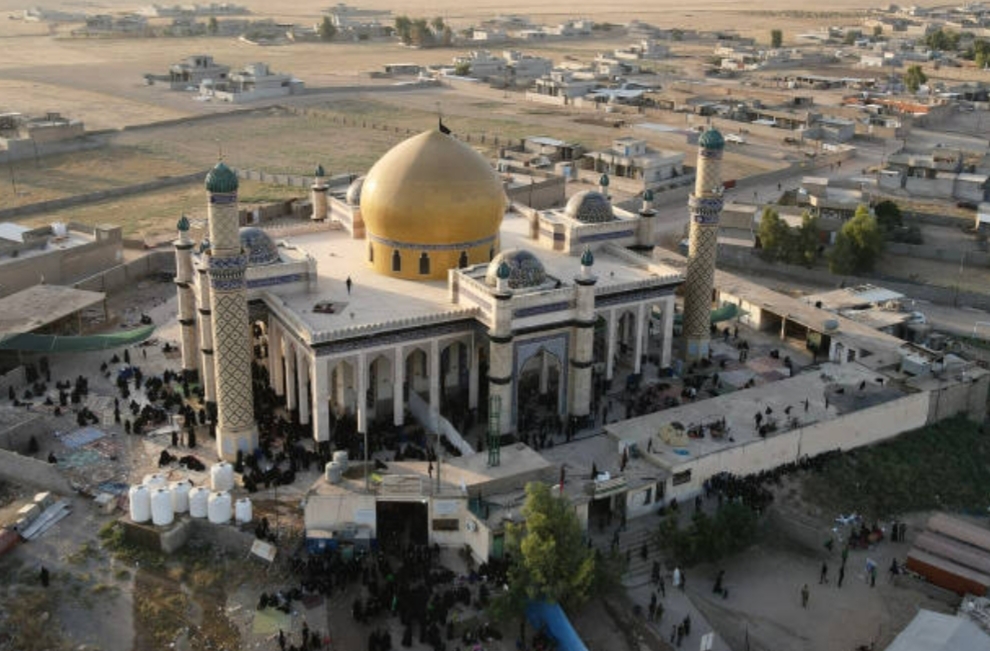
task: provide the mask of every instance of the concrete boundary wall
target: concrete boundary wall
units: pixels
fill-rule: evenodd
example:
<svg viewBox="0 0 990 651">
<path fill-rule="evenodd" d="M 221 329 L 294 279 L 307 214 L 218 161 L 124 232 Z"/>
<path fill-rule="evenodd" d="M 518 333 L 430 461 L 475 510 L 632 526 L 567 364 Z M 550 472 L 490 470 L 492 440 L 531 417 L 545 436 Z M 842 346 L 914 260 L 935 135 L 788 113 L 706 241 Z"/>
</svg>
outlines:
<svg viewBox="0 0 990 651">
<path fill-rule="evenodd" d="M 31 418 L 21 422 L 7 429 L 0 433 L 0 449 L 2 449 L 22 454 L 26 454 L 31 436 L 38 436 L 43 434 L 45 430 L 45 420 L 39 415 L 35 415 Z"/>
<path fill-rule="evenodd" d="M 24 205 L 0 210 L 0 220 L 14 217 L 54 211 L 101 201 L 108 199 L 138 194 L 178 185 L 182 185 L 193 182 L 201 182 L 209 170 L 204 170 L 185 175 L 170 177 L 133 185 L 103 190 Z"/>
<path fill-rule="evenodd" d="M 764 439 L 716 451 L 675 467 L 675 472 L 691 470 L 692 476 L 689 482 L 673 488 L 669 496 L 681 499 L 701 492 L 705 480 L 727 468 L 734 468 L 737 474 L 744 475 L 756 473 L 796 461 L 803 456 L 812 457 L 835 449 L 847 450 L 872 444 L 924 426 L 928 422 L 930 394 L 926 392 L 917 392 L 876 406 L 845 414 L 840 418 L 814 423 L 790 431 L 772 435 Z"/>
<path fill-rule="evenodd" d="M 13 483 L 29 485 L 62 494 L 69 494 L 73 492 L 68 480 L 59 472 L 55 465 L 18 454 L 12 451 L 0 449 L 0 478 Z"/>
<path fill-rule="evenodd" d="M 175 263 L 174 252 L 163 250 L 150 252 L 136 259 L 120 265 L 115 266 L 74 283 L 72 287 L 79 289 L 109 293 L 156 273 L 175 273 Z"/>
</svg>

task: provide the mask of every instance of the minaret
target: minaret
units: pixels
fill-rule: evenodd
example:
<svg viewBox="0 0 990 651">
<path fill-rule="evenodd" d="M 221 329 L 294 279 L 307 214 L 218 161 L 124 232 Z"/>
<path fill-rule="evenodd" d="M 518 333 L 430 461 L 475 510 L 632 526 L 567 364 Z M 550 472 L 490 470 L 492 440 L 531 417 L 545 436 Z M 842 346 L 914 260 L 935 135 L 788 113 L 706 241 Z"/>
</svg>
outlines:
<svg viewBox="0 0 990 651">
<path fill-rule="evenodd" d="M 571 399 L 570 416 L 582 417 L 589 415 L 592 392 L 592 380 L 594 328 L 596 323 L 594 290 L 597 278 L 592 272 L 594 257 L 590 248 L 586 248 L 580 259 L 580 273 L 575 279 L 576 304 L 573 357 L 570 361 L 571 371 L 570 394 Z"/>
<path fill-rule="evenodd" d="M 642 208 L 639 212 L 640 217 L 638 227 L 638 244 L 641 246 L 656 246 L 656 212 L 653 207 L 654 197 L 653 193 L 651 189 L 646 189 L 643 194 Z"/>
<path fill-rule="evenodd" d="M 510 266 L 503 260 L 497 269 L 496 280 L 496 288 L 493 294 L 495 299 L 493 323 L 488 335 L 490 343 L 490 360 L 488 378 L 489 385 L 490 409 L 495 402 L 492 398 L 498 397 L 499 434 L 511 432 L 512 426 L 511 421 L 513 390 L 513 370 L 512 291 L 509 286 Z"/>
<path fill-rule="evenodd" d="M 251 363 L 251 338 L 246 297 L 245 275 L 247 260 L 241 248 L 239 231 L 240 227 L 237 195 L 238 179 L 234 172 L 221 161 L 206 176 L 206 187 L 209 197 L 209 221 L 210 249 L 205 256 L 211 297 L 217 412 L 217 441 L 219 457 L 233 461 L 239 449 L 250 453 L 258 447 L 258 433 L 254 422 Z"/>
<path fill-rule="evenodd" d="M 176 261 L 176 271 L 175 284 L 177 288 L 179 321 L 181 329 L 180 336 L 183 375 L 185 379 L 191 382 L 197 379 L 199 365 L 198 361 L 199 355 L 197 336 L 193 282 L 193 270 L 192 251 L 195 244 L 190 240 L 188 232 L 190 225 L 187 217 L 183 214 L 177 222 L 178 237 L 174 242 Z"/>
<path fill-rule="evenodd" d="M 327 217 L 327 186 L 324 181 L 325 173 L 323 166 L 318 164 L 315 171 L 313 184 L 311 187 L 311 200 L 313 211 L 311 217 L 312 221 L 325 221 Z"/>
<path fill-rule="evenodd" d="M 724 139 L 716 129 L 709 129 L 700 136 L 695 190 L 689 199 L 690 220 L 689 251 L 684 291 L 683 333 L 686 341 L 685 359 L 689 362 L 709 357 L 710 317 L 717 251 L 717 242 L 719 219 L 723 204 L 722 195 L 721 163 L 724 147 Z"/>
</svg>

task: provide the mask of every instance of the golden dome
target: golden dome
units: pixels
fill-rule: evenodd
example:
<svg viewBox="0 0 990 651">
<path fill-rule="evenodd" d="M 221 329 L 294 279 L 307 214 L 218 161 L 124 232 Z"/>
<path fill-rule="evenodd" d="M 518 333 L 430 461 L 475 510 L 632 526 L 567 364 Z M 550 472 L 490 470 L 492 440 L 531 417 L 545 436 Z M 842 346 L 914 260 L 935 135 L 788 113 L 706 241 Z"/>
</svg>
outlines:
<svg viewBox="0 0 990 651">
<path fill-rule="evenodd" d="M 387 152 L 368 172 L 361 191 L 360 207 L 370 240 L 410 245 L 437 245 L 473 247 L 483 240 L 490 243 L 495 240 L 505 209 L 506 199 L 500 178 L 485 158 L 470 147 L 451 136 L 432 129 L 406 140 Z"/>
</svg>

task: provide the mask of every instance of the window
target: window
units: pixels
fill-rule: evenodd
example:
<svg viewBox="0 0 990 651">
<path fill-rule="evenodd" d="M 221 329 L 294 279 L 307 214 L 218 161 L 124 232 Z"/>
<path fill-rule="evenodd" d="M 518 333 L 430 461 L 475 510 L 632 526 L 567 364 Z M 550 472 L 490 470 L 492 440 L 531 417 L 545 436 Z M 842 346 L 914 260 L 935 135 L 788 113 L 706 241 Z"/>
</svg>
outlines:
<svg viewBox="0 0 990 651">
<path fill-rule="evenodd" d="M 458 265 L 459 268 L 464 268 L 468 266 L 468 257 L 466 251 L 462 251 L 459 258 Z"/>
<path fill-rule="evenodd" d="M 687 470 L 677 473 L 675 473 L 672 478 L 672 485 L 676 486 L 691 482 L 691 470 Z"/>
<path fill-rule="evenodd" d="M 392 272 L 401 272 L 401 256 L 398 250 L 394 250 L 392 256 Z"/>
<path fill-rule="evenodd" d="M 369 262 L 374 262 L 374 251 L 373 244 L 369 244 L 368 254 L 369 258 Z"/>
<path fill-rule="evenodd" d="M 455 518 L 440 518 L 438 519 L 433 519 L 432 524 L 433 531 L 459 531 L 459 519 Z"/>
<path fill-rule="evenodd" d="M 422 275 L 426 275 L 430 274 L 430 260 L 428 255 L 426 252 L 422 252 L 419 261 L 419 273 Z"/>
</svg>

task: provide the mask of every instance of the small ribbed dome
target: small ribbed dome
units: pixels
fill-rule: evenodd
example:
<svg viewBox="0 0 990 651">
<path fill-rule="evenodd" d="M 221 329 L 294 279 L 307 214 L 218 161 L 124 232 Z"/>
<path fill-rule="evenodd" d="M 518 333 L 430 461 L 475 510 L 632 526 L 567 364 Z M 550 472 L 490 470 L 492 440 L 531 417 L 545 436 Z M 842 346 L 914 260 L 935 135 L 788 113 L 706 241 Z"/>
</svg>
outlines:
<svg viewBox="0 0 990 651">
<path fill-rule="evenodd" d="M 210 170 L 205 179 L 206 190 L 211 193 L 222 193 L 227 194 L 236 192 L 239 184 L 236 174 L 220 160 L 214 168 Z"/>
<path fill-rule="evenodd" d="M 643 197 L 644 201 L 650 202 L 654 201 L 654 194 L 652 190 L 648 189 L 644 191 Z"/>
<path fill-rule="evenodd" d="M 610 183 L 609 177 L 607 173 L 603 173 L 599 180 L 599 185 L 603 187 L 608 187 Z"/>
<path fill-rule="evenodd" d="M 725 143 L 724 139 L 720 132 L 714 128 L 710 128 L 701 135 L 698 142 L 700 147 L 711 150 L 720 150 L 724 149 Z"/>
<path fill-rule="evenodd" d="M 264 231 L 255 227 L 243 227 L 239 232 L 241 246 L 248 258 L 248 266 L 262 266 L 276 263 L 281 261 L 277 247 L 268 234 Z"/>
<path fill-rule="evenodd" d="M 176 229 L 181 232 L 186 232 L 190 229 L 190 224 L 188 218 L 183 214 L 177 222 Z"/>
<path fill-rule="evenodd" d="M 323 178 L 325 175 L 325 171 L 322 165 L 323 164 L 318 164 L 315 170 L 314 175 L 316 178 Z"/>
<path fill-rule="evenodd" d="M 577 193 L 570 198 L 565 209 L 565 214 L 571 218 L 586 223 L 599 223 L 612 221 L 614 218 L 610 201 L 600 192 L 588 190 Z"/>
<path fill-rule="evenodd" d="M 546 280 L 546 273 L 542 263 L 531 253 L 525 250 L 511 249 L 500 253 L 489 263 L 485 278 L 486 284 L 492 287 L 497 286 L 497 279 L 503 276 L 506 266 L 508 269 L 508 286 L 513 289 L 535 287 L 542 285 Z"/>
<path fill-rule="evenodd" d="M 594 257 L 592 252 L 590 248 L 585 248 L 580 261 L 582 266 L 588 267 L 593 266 L 594 262 Z"/>
<path fill-rule="evenodd" d="M 346 193 L 345 199 L 348 205 L 356 206 L 360 205 L 360 202 L 365 176 L 358 176 L 350 185 Z"/>
</svg>

